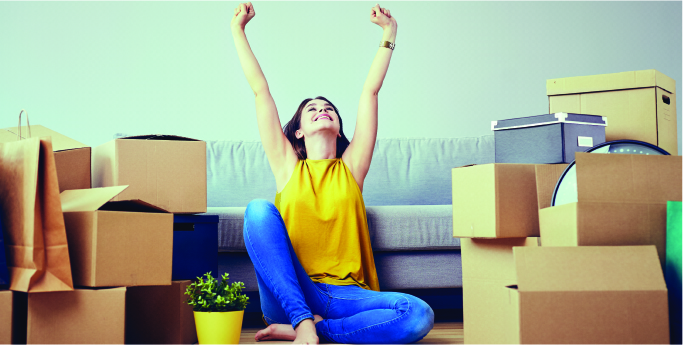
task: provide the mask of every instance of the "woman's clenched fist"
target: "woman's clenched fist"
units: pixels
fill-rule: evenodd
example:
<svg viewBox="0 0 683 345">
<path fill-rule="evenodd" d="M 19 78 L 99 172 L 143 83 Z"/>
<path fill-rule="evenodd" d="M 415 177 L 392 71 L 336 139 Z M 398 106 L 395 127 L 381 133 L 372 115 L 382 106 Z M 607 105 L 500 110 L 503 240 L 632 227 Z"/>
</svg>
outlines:
<svg viewBox="0 0 683 345">
<path fill-rule="evenodd" d="M 375 6 L 371 8 L 371 14 L 370 18 L 371 22 L 377 24 L 383 29 L 391 25 L 396 26 L 396 20 L 391 14 L 389 10 L 385 8 L 381 8 L 378 3 Z"/>
<path fill-rule="evenodd" d="M 253 6 L 251 2 L 241 3 L 234 11 L 234 15 L 231 21 L 231 29 L 233 30 L 237 28 L 244 30 L 246 25 L 255 15 L 255 11 Z"/>
</svg>

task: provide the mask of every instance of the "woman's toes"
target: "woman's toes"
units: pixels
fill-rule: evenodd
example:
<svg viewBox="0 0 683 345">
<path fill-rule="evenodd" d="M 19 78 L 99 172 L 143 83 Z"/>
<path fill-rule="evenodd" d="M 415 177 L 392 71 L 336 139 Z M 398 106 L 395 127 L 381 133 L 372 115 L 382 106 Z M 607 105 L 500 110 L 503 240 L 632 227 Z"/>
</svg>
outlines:
<svg viewBox="0 0 683 345">
<path fill-rule="evenodd" d="M 257 332 L 255 336 L 255 340 L 257 341 L 264 340 L 268 339 L 268 338 L 271 333 L 271 326 L 268 326 L 268 327 Z"/>
</svg>

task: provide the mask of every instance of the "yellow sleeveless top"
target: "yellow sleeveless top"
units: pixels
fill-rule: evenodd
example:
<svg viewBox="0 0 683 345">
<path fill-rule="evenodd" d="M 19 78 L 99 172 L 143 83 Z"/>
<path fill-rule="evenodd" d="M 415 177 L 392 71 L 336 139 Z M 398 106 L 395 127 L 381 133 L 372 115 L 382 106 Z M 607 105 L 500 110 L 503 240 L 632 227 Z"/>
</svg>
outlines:
<svg viewBox="0 0 683 345">
<path fill-rule="evenodd" d="M 276 194 L 274 206 L 280 211 L 297 257 L 311 279 L 315 282 L 337 285 L 356 285 L 366 289 L 379 291 L 379 287 L 370 240 L 364 203 L 360 189 L 350 171 L 341 158 L 316 160 L 299 160 L 291 177 L 284 189 Z"/>
</svg>

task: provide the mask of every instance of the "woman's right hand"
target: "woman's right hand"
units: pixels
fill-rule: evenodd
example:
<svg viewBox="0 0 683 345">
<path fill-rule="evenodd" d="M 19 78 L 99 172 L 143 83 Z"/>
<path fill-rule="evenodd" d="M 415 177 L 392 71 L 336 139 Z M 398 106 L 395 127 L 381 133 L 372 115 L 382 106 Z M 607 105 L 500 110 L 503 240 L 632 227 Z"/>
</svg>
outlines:
<svg viewBox="0 0 683 345">
<path fill-rule="evenodd" d="M 231 21 L 231 29 L 234 30 L 237 28 L 244 30 L 246 25 L 255 15 L 255 11 L 253 6 L 251 2 L 241 3 L 236 9 L 235 7 L 234 15 Z"/>
</svg>

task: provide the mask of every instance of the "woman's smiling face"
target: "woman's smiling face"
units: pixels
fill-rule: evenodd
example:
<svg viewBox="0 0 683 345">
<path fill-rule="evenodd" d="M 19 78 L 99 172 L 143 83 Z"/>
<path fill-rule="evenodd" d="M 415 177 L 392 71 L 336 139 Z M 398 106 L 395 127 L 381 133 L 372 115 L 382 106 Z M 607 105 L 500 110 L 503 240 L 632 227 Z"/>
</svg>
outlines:
<svg viewBox="0 0 683 345">
<path fill-rule="evenodd" d="M 340 126 L 339 121 L 339 117 L 332 105 L 325 101 L 320 99 L 313 99 L 307 103 L 302 112 L 301 117 L 300 129 L 296 133 L 296 137 L 299 139 L 320 131 L 331 131 L 335 133 L 335 136 L 339 135 Z"/>
</svg>

